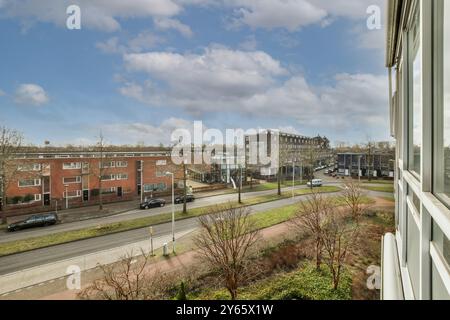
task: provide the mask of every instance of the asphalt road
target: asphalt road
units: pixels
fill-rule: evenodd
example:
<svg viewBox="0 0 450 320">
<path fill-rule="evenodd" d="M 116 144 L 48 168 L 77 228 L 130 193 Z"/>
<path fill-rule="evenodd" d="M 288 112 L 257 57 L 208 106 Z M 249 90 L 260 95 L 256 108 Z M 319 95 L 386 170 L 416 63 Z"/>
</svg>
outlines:
<svg viewBox="0 0 450 320">
<path fill-rule="evenodd" d="M 0 275 L 44 264 L 62 260 L 95 252 L 125 245 L 144 240 L 149 239 L 148 228 L 143 228 L 78 241 L 16 254 L 0 258 Z M 300 200 L 301 196 L 294 198 L 291 198 L 260 204 L 249 207 L 252 214 L 293 204 Z M 179 232 L 196 228 L 198 221 L 196 217 L 177 221 L 175 231 Z M 154 227 L 154 233 L 155 237 L 171 234 L 171 223 L 165 223 Z"/>
<path fill-rule="evenodd" d="M 65 232 L 73 230 L 77 230 L 90 227 L 94 227 L 105 224 L 130 220 L 136 219 L 137 218 L 148 217 L 165 213 L 169 213 L 173 210 L 170 203 L 164 207 L 160 208 L 155 208 L 147 210 L 140 210 L 138 209 L 115 215 L 104 217 L 86 220 L 60 224 L 43 228 L 39 228 L 24 230 L 12 233 L 5 231 L 0 232 L 0 244 L 6 242 L 21 240 L 29 238 L 47 235 L 54 233 Z M 225 203 L 232 201 L 237 201 L 237 193 L 220 195 L 197 199 L 194 203 L 187 203 L 188 209 L 192 209 L 196 208 Z M 265 195 L 275 194 L 277 191 L 276 189 L 263 191 L 242 193 L 242 198 L 243 200 Z M 184 205 L 180 204 L 175 206 L 175 211 L 181 211 L 183 206 Z M 333 183 L 327 183 L 327 185 L 340 185 L 334 181 Z M 294 189 L 307 188 L 304 186 L 298 186 Z M 291 190 L 291 188 L 284 188 L 283 191 Z"/>
</svg>

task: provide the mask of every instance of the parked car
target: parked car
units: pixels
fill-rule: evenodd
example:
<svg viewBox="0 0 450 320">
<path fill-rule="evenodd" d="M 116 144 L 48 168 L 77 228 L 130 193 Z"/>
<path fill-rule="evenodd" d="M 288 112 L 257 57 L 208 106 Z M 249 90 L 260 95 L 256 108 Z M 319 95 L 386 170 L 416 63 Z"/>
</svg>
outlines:
<svg viewBox="0 0 450 320">
<path fill-rule="evenodd" d="M 151 199 L 149 200 L 144 202 L 140 204 L 140 209 L 146 209 L 158 207 L 164 207 L 166 203 L 167 202 L 163 199 Z"/>
<path fill-rule="evenodd" d="M 176 198 L 175 199 L 175 203 L 178 204 L 184 203 L 184 196 L 180 196 Z M 195 199 L 194 195 L 188 195 L 190 194 L 186 195 L 186 202 L 191 202 L 195 201 Z"/>
<path fill-rule="evenodd" d="M 45 214 L 35 215 L 31 216 L 25 220 L 9 224 L 7 228 L 10 232 L 18 231 L 19 230 L 37 227 L 42 227 L 51 225 L 55 225 L 58 221 L 58 218 L 56 213 L 48 213 L 50 214 Z"/>
<path fill-rule="evenodd" d="M 312 183 L 312 187 L 319 187 L 323 185 L 321 184 L 323 184 L 321 179 L 313 179 L 313 180 L 308 182 L 307 184 L 308 188 L 309 186 L 310 188 Z"/>
</svg>

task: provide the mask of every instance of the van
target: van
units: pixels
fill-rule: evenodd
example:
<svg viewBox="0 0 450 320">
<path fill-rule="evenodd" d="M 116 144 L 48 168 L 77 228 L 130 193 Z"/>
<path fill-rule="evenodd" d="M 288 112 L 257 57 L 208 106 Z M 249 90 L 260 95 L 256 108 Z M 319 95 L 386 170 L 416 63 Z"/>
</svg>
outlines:
<svg viewBox="0 0 450 320">
<path fill-rule="evenodd" d="M 312 187 L 321 187 L 322 185 L 323 184 L 321 179 L 313 179 L 313 180 L 308 182 L 307 185 L 309 187 L 311 187 L 311 183 L 312 183 Z"/>
</svg>

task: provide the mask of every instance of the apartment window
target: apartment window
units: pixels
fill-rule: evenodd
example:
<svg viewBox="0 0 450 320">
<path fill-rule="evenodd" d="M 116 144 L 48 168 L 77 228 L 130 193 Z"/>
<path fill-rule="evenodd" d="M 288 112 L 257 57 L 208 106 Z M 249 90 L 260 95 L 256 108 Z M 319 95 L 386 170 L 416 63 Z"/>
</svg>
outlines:
<svg viewBox="0 0 450 320">
<path fill-rule="evenodd" d="M 163 166 L 167 165 L 167 161 L 165 160 L 158 160 L 156 163 L 157 166 Z"/>
<path fill-rule="evenodd" d="M 64 170 L 81 169 L 81 163 L 79 162 L 72 162 L 70 163 L 63 163 L 63 168 Z"/>
<path fill-rule="evenodd" d="M 19 171 L 27 172 L 30 171 L 40 171 L 41 169 L 41 165 L 39 164 L 22 164 L 24 165 L 19 165 L 18 168 Z"/>
<path fill-rule="evenodd" d="M 100 162 L 99 165 L 100 168 L 111 168 L 115 167 L 115 162 L 113 161 L 103 161 L 105 162 Z"/>
<path fill-rule="evenodd" d="M 116 167 L 120 168 L 124 168 L 128 167 L 128 162 L 126 161 L 116 161 Z"/>
<path fill-rule="evenodd" d="M 66 177 L 68 178 L 64 177 L 63 180 L 63 184 L 70 184 L 81 183 L 81 177 L 79 176 L 75 177 Z"/>
<path fill-rule="evenodd" d="M 417 5 L 415 11 L 413 22 L 408 33 L 409 59 L 409 83 L 410 81 L 409 104 L 408 110 L 409 116 L 409 170 L 410 170 L 420 176 L 421 172 L 421 159 L 422 137 L 422 51 L 420 37 L 420 14 L 419 5 Z"/>
<path fill-rule="evenodd" d="M 41 194 L 35 194 L 34 197 L 34 201 L 41 201 Z"/>
<path fill-rule="evenodd" d="M 114 187 L 110 188 L 106 188 L 101 190 L 101 193 L 104 194 L 112 194 L 116 192 L 116 188 Z"/>
<path fill-rule="evenodd" d="M 437 98 L 436 96 L 436 115 L 435 120 L 436 124 L 435 149 L 435 165 L 434 190 L 436 195 L 448 205 L 450 206 L 450 38 L 450 2 L 442 0 L 437 2 L 437 19 L 438 28 L 435 51 L 436 63 L 435 69 L 437 78 L 436 85 Z"/>
<path fill-rule="evenodd" d="M 128 180 L 128 174 L 117 174 L 116 176 L 116 180 Z"/>
<path fill-rule="evenodd" d="M 18 181 L 18 186 L 21 187 L 31 187 L 40 186 L 41 184 L 41 179 L 23 179 Z"/>
<path fill-rule="evenodd" d="M 110 181 L 115 180 L 115 175 L 113 174 L 105 174 L 107 175 L 102 175 L 101 178 L 102 181 Z"/>
<path fill-rule="evenodd" d="M 407 223 L 407 265 L 410 277 L 411 283 L 415 297 L 419 297 L 420 270 L 420 233 L 413 214 L 408 208 Z"/>
<path fill-rule="evenodd" d="M 75 191 L 70 191 L 64 192 L 65 199 L 66 198 L 74 198 L 81 197 L 81 190 L 73 190 Z"/>
</svg>

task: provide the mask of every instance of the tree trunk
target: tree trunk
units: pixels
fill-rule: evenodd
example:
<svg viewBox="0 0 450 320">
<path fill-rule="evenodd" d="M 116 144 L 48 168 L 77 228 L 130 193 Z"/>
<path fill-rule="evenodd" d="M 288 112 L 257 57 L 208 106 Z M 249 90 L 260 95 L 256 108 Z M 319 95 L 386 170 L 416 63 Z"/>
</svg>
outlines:
<svg viewBox="0 0 450 320">
<path fill-rule="evenodd" d="M 2 178 L 2 184 L 1 189 L 2 191 L 0 195 L 1 195 L 1 206 L 0 210 L 1 224 L 7 224 L 6 209 L 7 202 L 6 197 L 6 187 L 4 182 Z"/>
<path fill-rule="evenodd" d="M 317 239 L 316 242 L 316 269 L 319 270 L 322 262 L 321 255 L 321 244 L 319 239 Z"/>
<path fill-rule="evenodd" d="M 99 183 L 99 210 L 101 211 L 103 210 L 103 206 L 102 189 L 102 185 L 101 178 L 100 176 Z M 141 192 L 143 192 L 143 188 L 141 185 Z"/>
</svg>

